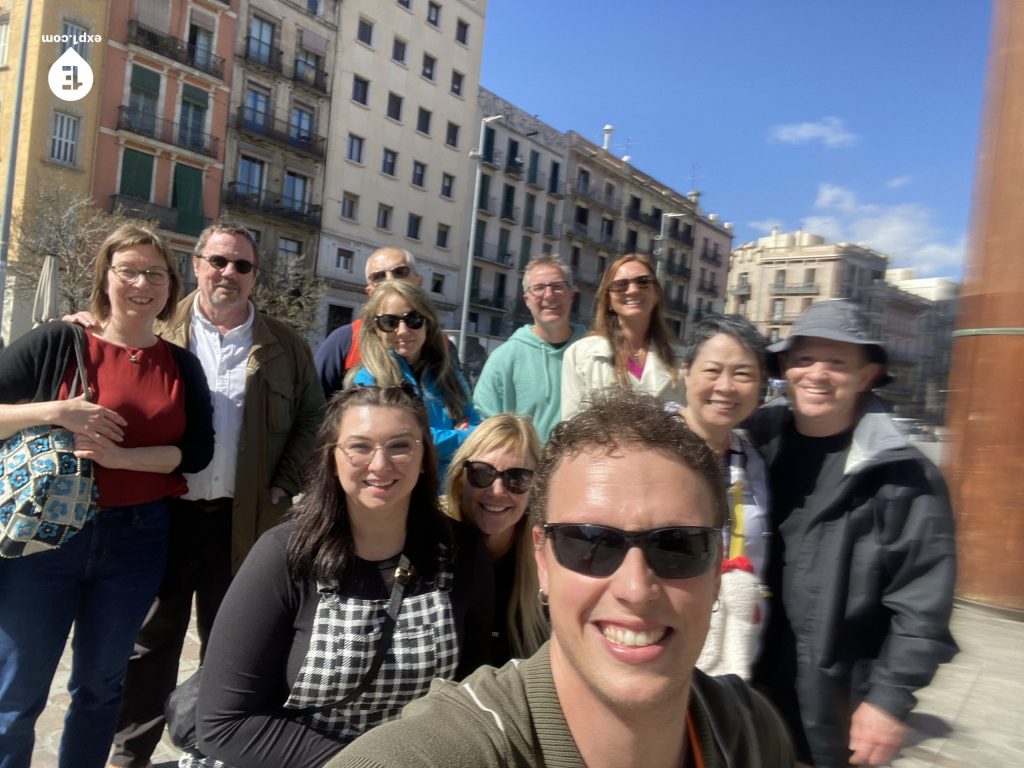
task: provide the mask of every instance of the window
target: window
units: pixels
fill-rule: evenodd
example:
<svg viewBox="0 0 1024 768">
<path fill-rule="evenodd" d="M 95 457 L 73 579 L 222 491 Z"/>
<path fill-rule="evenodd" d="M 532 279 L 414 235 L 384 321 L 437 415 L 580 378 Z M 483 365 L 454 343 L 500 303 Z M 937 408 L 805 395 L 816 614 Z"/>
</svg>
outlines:
<svg viewBox="0 0 1024 768">
<path fill-rule="evenodd" d="M 577 191 L 586 195 L 589 189 L 590 177 L 589 171 L 583 169 L 579 169 L 577 179 Z"/>
<path fill-rule="evenodd" d="M 464 74 L 456 70 L 452 70 L 451 87 L 451 93 L 458 96 L 462 95 L 464 83 Z"/>
<path fill-rule="evenodd" d="M 423 53 L 422 76 L 430 80 L 434 80 L 436 64 L 436 58 L 427 53 Z"/>
<path fill-rule="evenodd" d="M 308 12 L 316 16 L 322 16 L 322 10 L 323 0 L 306 0 L 305 4 Z"/>
<path fill-rule="evenodd" d="M 440 193 L 442 197 L 449 198 L 453 198 L 454 176 L 448 173 L 443 173 L 442 176 Z"/>
<path fill-rule="evenodd" d="M 424 108 L 420 107 L 418 111 L 417 120 L 417 131 L 424 134 L 429 135 L 432 115 L 432 112 Z"/>
<path fill-rule="evenodd" d="M 347 141 L 346 159 L 359 164 L 363 163 L 364 140 L 362 137 L 349 133 Z"/>
<path fill-rule="evenodd" d="M 458 148 L 459 130 L 460 126 L 450 121 L 447 124 L 445 144 L 454 148 Z"/>
<path fill-rule="evenodd" d="M 405 40 L 395 37 L 393 41 L 392 53 L 391 58 L 395 61 L 404 65 L 407 61 L 407 44 Z"/>
<path fill-rule="evenodd" d="M 449 225 L 441 223 L 439 223 L 437 228 L 436 241 L 436 246 L 440 248 L 447 248 L 448 244 L 450 229 Z"/>
<path fill-rule="evenodd" d="M 379 229 L 387 231 L 391 231 L 391 226 L 393 211 L 393 207 L 379 203 L 377 212 L 376 227 Z"/>
<path fill-rule="evenodd" d="M 213 52 L 213 31 L 193 22 L 189 25 L 188 34 L 188 59 L 190 64 L 204 71 L 211 71 L 214 65 Z"/>
<path fill-rule="evenodd" d="M 156 72 L 134 64 L 132 69 L 129 99 L 130 112 L 129 117 L 131 130 L 146 135 L 155 136 L 156 130 L 156 116 L 157 104 L 160 91 L 160 74 Z"/>
<path fill-rule="evenodd" d="M 285 179 L 283 201 L 284 207 L 301 212 L 306 212 L 309 198 L 309 193 L 311 188 L 310 179 L 302 175 L 291 172 L 286 172 Z"/>
<path fill-rule="evenodd" d="M 387 104 L 387 116 L 392 119 L 400 122 L 402 113 L 403 97 L 393 92 L 389 92 Z"/>
<path fill-rule="evenodd" d="M 388 148 L 384 148 L 382 154 L 381 172 L 389 176 L 396 176 L 397 159 L 397 152 Z"/>
<path fill-rule="evenodd" d="M 268 91 L 260 86 L 252 85 L 246 90 L 244 101 L 243 120 L 245 126 L 258 131 L 265 129 L 268 117 L 270 96 Z"/>
<path fill-rule="evenodd" d="M 289 262 L 296 261 L 302 256 L 302 242 L 290 238 L 280 237 L 278 243 L 278 257 L 284 260 L 283 266 L 290 266 Z"/>
<path fill-rule="evenodd" d="M 206 145 L 204 134 L 208 101 L 208 94 L 203 90 L 184 83 L 182 94 L 178 130 L 178 145 L 199 152 L 204 152 Z"/>
<path fill-rule="evenodd" d="M 427 15 L 427 23 L 435 27 L 440 27 L 441 9 L 440 3 L 432 2 L 428 2 Z"/>
<path fill-rule="evenodd" d="M 552 159 L 550 166 L 548 192 L 554 194 L 558 194 L 559 192 L 560 181 L 559 177 L 560 173 L 560 163 Z"/>
<path fill-rule="evenodd" d="M 0 21 L 0 67 L 7 66 L 9 50 L 10 24 L 9 18 Z"/>
<path fill-rule="evenodd" d="M 357 75 L 353 75 L 352 100 L 364 105 L 368 105 L 370 83 L 369 81 Z"/>
<path fill-rule="evenodd" d="M 53 132 L 51 138 L 50 152 L 49 156 L 51 160 L 70 165 L 75 165 L 77 158 L 77 148 L 81 118 L 56 111 L 54 117 Z"/>
<path fill-rule="evenodd" d="M 69 48 L 74 48 L 79 55 L 86 59 L 87 51 L 85 37 L 87 30 L 83 27 L 65 20 L 62 24 L 62 34 L 67 42 L 61 42 L 60 47 L 61 54 Z M 77 42 L 71 43 L 75 38 L 77 38 Z"/>
<path fill-rule="evenodd" d="M 315 53 L 304 48 L 299 48 L 296 53 L 295 64 L 295 79 L 303 83 L 320 90 L 326 90 L 326 74 L 321 67 L 321 57 Z"/>
<path fill-rule="evenodd" d="M 397 0 L 398 5 L 407 9 L 411 9 L 411 0 Z"/>
<path fill-rule="evenodd" d="M 253 195 L 257 200 L 263 188 L 265 176 L 265 162 L 248 156 L 240 155 L 237 175 L 236 190 L 240 195 Z"/>
<path fill-rule="evenodd" d="M 778 322 L 784 318 L 785 310 L 785 299 L 775 299 L 772 303 L 772 315 L 771 319 Z"/>
<path fill-rule="evenodd" d="M 445 276 L 444 274 L 434 273 L 431 278 L 431 292 L 439 294 L 443 294 L 444 290 Z"/>
<path fill-rule="evenodd" d="M 455 37 L 456 41 L 464 45 L 468 45 L 469 29 L 469 23 L 460 18 L 457 22 Z"/>
<path fill-rule="evenodd" d="M 374 23 L 364 18 L 360 18 L 357 27 L 357 40 L 362 43 L 373 48 L 373 35 Z"/>
<path fill-rule="evenodd" d="M 418 215 L 410 213 L 408 215 L 406 235 L 409 239 L 420 240 L 420 230 L 422 222 L 422 217 Z"/>
<path fill-rule="evenodd" d="M 314 114 L 311 108 L 301 105 L 294 105 L 291 110 L 289 122 L 289 134 L 292 139 L 299 143 L 306 143 L 310 141 L 314 135 Z"/>
<path fill-rule="evenodd" d="M 347 192 L 346 191 L 343 195 L 341 205 L 341 217 L 349 220 L 358 221 L 359 195 Z"/>
<path fill-rule="evenodd" d="M 426 164 L 415 160 L 413 163 L 412 177 L 411 181 L 414 186 L 422 188 L 426 186 L 425 182 L 426 176 Z"/>
<path fill-rule="evenodd" d="M 258 64 L 280 70 L 280 51 L 274 48 L 273 44 L 275 32 L 275 26 L 272 22 L 253 15 L 250 21 L 249 34 L 247 45 L 246 58 Z"/>
<path fill-rule="evenodd" d="M 353 270 L 354 257 L 355 255 L 353 250 L 345 248 L 339 247 L 336 250 L 336 261 L 335 268 L 347 272 L 352 272 Z"/>
<path fill-rule="evenodd" d="M 519 268 L 524 268 L 531 258 L 532 246 L 532 239 L 527 235 L 522 235 L 520 245 Z"/>
</svg>

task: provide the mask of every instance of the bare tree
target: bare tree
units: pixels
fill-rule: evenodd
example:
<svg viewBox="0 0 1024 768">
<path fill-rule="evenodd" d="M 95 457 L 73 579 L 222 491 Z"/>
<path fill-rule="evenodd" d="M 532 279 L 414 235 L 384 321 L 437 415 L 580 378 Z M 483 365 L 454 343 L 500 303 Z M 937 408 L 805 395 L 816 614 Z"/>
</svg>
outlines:
<svg viewBox="0 0 1024 768">
<path fill-rule="evenodd" d="M 277 260 L 264 258 L 262 262 L 258 281 L 252 297 L 259 309 L 272 317 L 289 324 L 305 338 L 309 338 L 316 327 L 317 313 L 326 288 L 324 281 L 316 277 L 314 273 L 300 261 L 284 265 Z"/>
</svg>

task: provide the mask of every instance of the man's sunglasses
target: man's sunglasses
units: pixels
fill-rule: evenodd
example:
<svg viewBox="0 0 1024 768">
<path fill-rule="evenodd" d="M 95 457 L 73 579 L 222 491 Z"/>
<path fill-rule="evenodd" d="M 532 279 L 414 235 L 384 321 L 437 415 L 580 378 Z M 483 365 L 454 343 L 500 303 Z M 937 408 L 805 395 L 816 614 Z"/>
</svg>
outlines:
<svg viewBox="0 0 1024 768">
<path fill-rule="evenodd" d="M 235 270 L 238 274 L 248 274 L 254 270 L 255 265 L 252 261 L 241 259 L 235 260 L 231 260 L 221 256 L 213 256 L 209 257 L 200 255 L 197 257 L 207 262 L 210 266 L 219 271 L 223 271 L 229 264 L 234 264 Z"/>
<path fill-rule="evenodd" d="M 426 319 L 423 315 L 415 311 L 411 311 L 403 315 L 387 314 L 380 314 L 375 316 L 374 320 L 378 329 L 385 333 L 390 333 L 397 330 L 400 323 L 404 323 L 409 330 L 417 330 L 423 327 Z"/>
<path fill-rule="evenodd" d="M 627 291 L 630 283 L 634 284 L 640 289 L 647 289 L 655 283 L 655 278 L 650 275 L 642 275 L 637 277 L 628 279 L 618 279 L 611 281 L 608 285 L 608 290 L 613 293 L 623 293 Z"/>
<path fill-rule="evenodd" d="M 499 471 L 489 463 L 478 461 L 467 460 L 464 465 L 468 482 L 474 487 L 482 489 L 490 487 L 497 478 L 501 478 L 506 489 L 512 493 L 521 494 L 528 492 L 534 474 L 534 470 L 516 467 Z"/>
<path fill-rule="evenodd" d="M 368 282 L 372 285 L 376 285 L 389 278 L 394 279 L 404 279 L 410 276 L 411 272 L 411 268 L 406 264 L 401 266 L 397 266 L 389 270 L 384 270 L 373 272 L 368 275 Z"/>
<path fill-rule="evenodd" d="M 543 529 L 545 536 L 551 540 L 556 559 L 563 567 L 587 576 L 602 578 L 610 576 L 619 568 L 631 547 L 640 547 L 648 565 L 659 578 L 682 579 L 700 576 L 712 568 L 721 552 L 721 531 L 712 527 L 676 526 L 643 531 L 625 531 L 612 527 L 588 524 L 544 524 Z"/>
</svg>

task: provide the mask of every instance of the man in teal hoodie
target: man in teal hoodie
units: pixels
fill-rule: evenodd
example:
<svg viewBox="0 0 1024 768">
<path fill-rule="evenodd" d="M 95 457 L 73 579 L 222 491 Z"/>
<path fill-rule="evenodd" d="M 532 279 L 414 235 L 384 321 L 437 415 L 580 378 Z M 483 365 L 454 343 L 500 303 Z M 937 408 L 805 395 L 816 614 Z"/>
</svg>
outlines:
<svg viewBox="0 0 1024 768">
<path fill-rule="evenodd" d="M 523 279 L 524 299 L 535 323 L 520 328 L 488 357 L 474 391 L 474 406 L 484 418 L 508 411 L 530 416 L 542 441 L 546 441 L 550 432 L 561 419 L 561 405 L 560 401 L 562 358 L 565 349 L 586 332 L 584 326 L 570 322 L 570 312 L 575 292 L 569 267 L 556 255 L 546 254 L 533 259 L 527 264 Z"/>
</svg>

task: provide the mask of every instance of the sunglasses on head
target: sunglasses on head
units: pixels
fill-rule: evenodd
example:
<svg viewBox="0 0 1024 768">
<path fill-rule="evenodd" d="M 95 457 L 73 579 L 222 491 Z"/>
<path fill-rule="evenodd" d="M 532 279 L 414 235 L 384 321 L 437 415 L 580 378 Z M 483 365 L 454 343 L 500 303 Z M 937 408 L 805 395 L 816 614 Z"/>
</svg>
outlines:
<svg viewBox="0 0 1024 768">
<path fill-rule="evenodd" d="M 380 314 L 375 316 L 374 320 L 378 329 L 386 333 L 391 333 L 398 329 L 400 323 L 404 323 L 409 330 L 417 330 L 422 328 L 427 319 L 415 310 L 402 315 L 388 314 Z"/>
<path fill-rule="evenodd" d="M 371 285 L 376 285 L 388 278 L 395 279 L 406 279 L 411 273 L 411 268 L 407 265 L 401 265 L 388 270 L 383 270 L 370 273 L 368 280 Z"/>
<path fill-rule="evenodd" d="M 631 547 L 640 547 L 648 565 L 659 578 L 680 579 L 698 577 L 711 569 L 721 551 L 721 530 L 712 528 L 692 526 L 675 526 L 643 531 L 625 531 L 607 526 L 587 524 L 544 524 L 543 530 L 546 537 L 551 540 L 556 559 L 562 566 L 582 575 L 601 578 L 611 576 L 621 565 Z"/>
<path fill-rule="evenodd" d="M 506 489 L 512 493 L 521 494 L 528 492 L 535 470 L 517 467 L 499 471 L 489 463 L 478 461 L 467 460 L 464 465 L 468 482 L 473 486 L 481 489 L 490 487 L 497 478 L 501 478 Z"/>
<path fill-rule="evenodd" d="M 650 275 L 642 275 L 634 278 L 622 279 L 618 279 L 611 281 L 608 285 L 608 290 L 613 293 L 623 293 L 627 291 L 630 283 L 634 284 L 640 289 L 647 289 L 655 283 L 655 278 Z"/>
<path fill-rule="evenodd" d="M 223 271 L 230 264 L 234 264 L 235 271 L 240 274 L 248 274 L 254 270 L 255 264 L 251 261 L 241 259 L 235 260 L 231 260 L 221 256 L 213 256 L 209 257 L 200 255 L 197 257 L 207 262 L 210 266 L 219 271 Z"/>
</svg>

